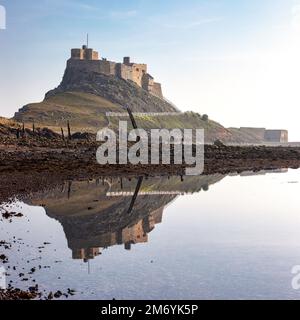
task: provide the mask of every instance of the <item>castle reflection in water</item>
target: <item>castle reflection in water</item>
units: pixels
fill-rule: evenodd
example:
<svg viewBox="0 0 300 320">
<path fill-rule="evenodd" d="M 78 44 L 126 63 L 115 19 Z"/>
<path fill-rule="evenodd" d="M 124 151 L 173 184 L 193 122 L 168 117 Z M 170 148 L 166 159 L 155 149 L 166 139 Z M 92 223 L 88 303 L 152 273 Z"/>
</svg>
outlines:
<svg viewBox="0 0 300 320">
<path fill-rule="evenodd" d="M 124 248 L 127 250 L 130 250 L 132 245 L 139 243 L 144 243 L 148 242 L 148 235 L 154 228 L 156 224 L 162 222 L 163 208 L 153 212 L 132 226 L 126 227 L 115 232 L 109 232 L 102 235 L 102 238 L 97 245 L 101 247 L 85 248 L 71 248 L 72 254 L 73 259 L 82 259 L 85 261 L 92 259 L 100 254 L 102 248 L 107 248 L 111 246 L 124 244 Z"/>
<path fill-rule="evenodd" d="M 101 254 L 102 250 L 117 245 L 124 245 L 125 250 L 130 250 L 132 245 L 148 242 L 148 234 L 162 221 L 164 209 L 180 195 L 187 193 L 191 194 L 209 190 L 209 186 L 222 180 L 226 176 L 221 174 L 180 177 L 128 178 L 124 177 L 111 177 L 99 178 L 87 181 L 77 181 L 67 182 L 49 191 L 32 195 L 28 201 L 33 205 L 43 205 L 48 216 L 59 221 L 63 228 L 68 242 L 68 246 L 71 250 L 73 259 L 81 259 L 86 262 Z M 266 170 L 256 173 L 248 172 L 240 175 L 266 174 Z M 277 170 L 277 172 L 285 172 L 288 170 Z"/>
</svg>

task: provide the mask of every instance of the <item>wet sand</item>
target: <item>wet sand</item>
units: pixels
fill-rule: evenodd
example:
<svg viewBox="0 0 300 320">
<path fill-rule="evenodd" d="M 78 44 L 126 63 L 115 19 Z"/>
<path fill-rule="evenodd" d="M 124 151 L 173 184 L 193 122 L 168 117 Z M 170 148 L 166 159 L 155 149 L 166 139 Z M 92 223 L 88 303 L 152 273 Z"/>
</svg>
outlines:
<svg viewBox="0 0 300 320">
<path fill-rule="evenodd" d="M 93 143 L 77 143 L 73 142 L 67 147 L 61 144 L 49 146 L 19 144 L 11 145 L 0 145 L 0 203 L 14 196 L 20 197 L 29 193 L 53 186 L 66 180 L 93 178 L 107 176 L 148 176 L 185 175 L 186 165 L 99 165 L 96 161 L 96 153 L 97 145 Z M 236 146 L 221 146 L 207 145 L 205 149 L 205 159 L 204 174 L 211 174 L 218 173 L 225 174 L 235 172 L 269 170 L 285 168 L 300 168 L 300 147 Z"/>
</svg>

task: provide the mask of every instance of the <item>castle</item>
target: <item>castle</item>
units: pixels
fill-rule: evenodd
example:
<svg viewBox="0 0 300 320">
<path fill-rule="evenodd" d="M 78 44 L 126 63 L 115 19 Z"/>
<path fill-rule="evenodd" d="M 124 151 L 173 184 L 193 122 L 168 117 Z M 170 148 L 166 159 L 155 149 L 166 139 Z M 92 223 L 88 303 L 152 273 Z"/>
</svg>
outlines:
<svg viewBox="0 0 300 320">
<path fill-rule="evenodd" d="M 71 49 L 71 58 L 67 61 L 67 66 L 74 69 L 74 68 L 80 71 L 95 72 L 103 74 L 116 76 L 123 79 L 129 81 L 133 81 L 137 85 L 150 93 L 155 96 L 163 99 L 162 88 L 160 83 L 155 82 L 153 77 L 147 72 L 147 64 L 134 63 L 130 61 L 130 57 L 124 57 L 123 63 L 117 63 L 103 58 L 101 59 L 98 52 L 90 48 L 89 49 L 87 45 L 83 45 L 81 49 Z"/>
</svg>

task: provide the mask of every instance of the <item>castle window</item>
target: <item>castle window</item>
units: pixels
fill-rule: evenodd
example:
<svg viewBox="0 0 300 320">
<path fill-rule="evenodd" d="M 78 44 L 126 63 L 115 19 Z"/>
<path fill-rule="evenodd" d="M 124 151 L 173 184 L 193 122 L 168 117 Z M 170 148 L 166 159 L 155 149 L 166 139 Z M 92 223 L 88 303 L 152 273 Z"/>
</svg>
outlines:
<svg viewBox="0 0 300 320">
<path fill-rule="evenodd" d="M 139 68 L 136 68 L 136 71 L 139 71 Z"/>
</svg>

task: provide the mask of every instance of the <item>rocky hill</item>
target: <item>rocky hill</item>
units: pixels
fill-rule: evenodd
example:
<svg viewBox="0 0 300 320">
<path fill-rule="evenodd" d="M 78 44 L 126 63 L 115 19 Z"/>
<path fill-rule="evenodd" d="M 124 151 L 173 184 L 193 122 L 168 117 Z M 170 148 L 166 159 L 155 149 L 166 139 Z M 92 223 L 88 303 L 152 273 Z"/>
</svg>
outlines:
<svg viewBox="0 0 300 320">
<path fill-rule="evenodd" d="M 176 111 L 172 105 L 166 101 L 155 96 L 144 90 L 133 82 L 119 78 L 114 76 L 110 76 L 93 72 L 85 72 L 83 71 L 79 72 L 75 69 L 69 67 L 66 70 L 62 81 L 58 88 L 51 91 L 46 94 L 46 99 L 59 93 L 70 92 L 76 92 L 78 91 L 92 94 L 103 98 L 119 106 L 129 105 L 134 112 L 172 112 Z"/>
<path fill-rule="evenodd" d="M 112 121 L 106 117 L 106 112 L 124 112 L 124 106 L 128 105 L 135 112 L 178 112 L 178 116 L 170 116 L 154 117 L 150 116 L 137 118 L 138 126 L 145 128 L 205 128 L 205 142 L 213 142 L 218 139 L 226 143 L 238 143 L 247 142 L 252 143 L 262 142 L 257 140 L 257 137 L 245 134 L 233 129 L 227 129 L 218 123 L 203 117 L 197 113 L 191 112 L 181 113 L 170 103 L 163 99 L 157 97 L 144 90 L 133 82 L 116 77 L 92 72 L 79 71 L 68 67 L 66 70 L 61 83 L 57 88 L 48 92 L 42 102 L 29 104 L 20 109 L 15 115 L 13 119 L 30 127 L 34 121 L 36 127 L 46 127 L 60 133 L 61 129 L 66 127 L 68 121 L 71 125 L 72 132 L 84 132 L 95 133 L 102 128 L 108 125 L 117 126 L 116 118 Z"/>
</svg>

